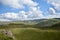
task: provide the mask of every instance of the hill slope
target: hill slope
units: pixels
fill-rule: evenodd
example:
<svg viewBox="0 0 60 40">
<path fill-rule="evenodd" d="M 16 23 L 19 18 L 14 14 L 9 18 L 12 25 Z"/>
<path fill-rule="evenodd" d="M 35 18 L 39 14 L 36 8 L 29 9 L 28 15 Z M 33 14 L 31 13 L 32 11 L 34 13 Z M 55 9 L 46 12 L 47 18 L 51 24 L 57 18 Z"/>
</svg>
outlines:
<svg viewBox="0 0 60 40">
<path fill-rule="evenodd" d="M 37 27 L 51 27 L 51 26 L 60 22 L 60 20 L 54 19 L 47 19 L 49 20 L 42 21 L 35 25 Z"/>
<path fill-rule="evenodd" d="M 57 30 L 40 30 L 40 29 L 36 29 L 36 28 L 12 28 L 12 29 L 8 29 L 12 31 L 14 35 L 15 38 L 16 38 L 16 40 L 60 40 L 60 31 L 57 31 Z M 10 39 L 9 37 L 6 38 L 5 36 L 2 37 L 3 38 L 3 40 L 12 40 L 12 39 Z M 1 38 L 2 35 L 0 35 L 0 38 Z M 0 39 L 0 40 L 2 40 L 2 39 Z"/>
</svg>

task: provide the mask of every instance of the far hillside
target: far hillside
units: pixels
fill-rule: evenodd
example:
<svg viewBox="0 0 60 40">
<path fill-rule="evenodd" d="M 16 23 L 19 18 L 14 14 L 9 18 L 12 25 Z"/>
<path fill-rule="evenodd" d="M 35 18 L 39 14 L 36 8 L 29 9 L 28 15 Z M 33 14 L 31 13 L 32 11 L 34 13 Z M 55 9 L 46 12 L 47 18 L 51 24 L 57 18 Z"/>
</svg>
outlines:
<svg viewBox="0 0 60 40">
<path fill-rule="evenodd" d="M 56 27 L 54 28 L 58 27 L 54 25 L 56 25 L 60 26 L 59 23 L 60 25 L 60 20 L 58 19 L 38 19 L 40 20 L 36 19 L 38 20 L 29 20 L 21 21 L 17 21 L 5 22 L 0 22 L 1 24 L 0 23 L 0 28 L 42 28 L 40 27 L 45 28 L 51 28 L 54 27 L 52 28 Z M 37 23 L 37 21 L 38 21 L 38 22 Z"/>
<path fill-rule="evenodd" d="M 45 28 L 50 28 L 54 27 L 57 28 L 57 25 L 60 26 L 59 23 L 60 25 L 60 20 L 56 19 L 47 19 L 49 20 L 42 21 L 35 25 L 36 28 L 42 28 L 40 27 Z"/>
</svg>

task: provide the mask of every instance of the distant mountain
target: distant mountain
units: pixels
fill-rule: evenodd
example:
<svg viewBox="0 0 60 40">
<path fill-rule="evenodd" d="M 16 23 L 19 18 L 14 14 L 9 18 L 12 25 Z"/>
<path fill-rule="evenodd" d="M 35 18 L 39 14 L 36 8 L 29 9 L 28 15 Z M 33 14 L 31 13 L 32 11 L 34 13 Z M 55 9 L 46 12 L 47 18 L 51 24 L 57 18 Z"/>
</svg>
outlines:
<svg viewBox="0 0 60 40">
<path fill-rule="evenodd" d="M 55 24 L 59 22 L 60 22 L 60 20 L 54 19 L 47 19 L 49 20 L 42 21 L 35 25 L 35 27 L 50 27 Z"/>
<path fill-rule="evenodd" d="M 37 19 L 33 20 L 23 20 L 17 21 L 13 21 L 11 22 L 20 23 L 31 24 L 36 24 L 40 22 L 41 21 L 46 20 L 48 19 Z"/>
<path fill-rule="evenodd" d="M 39 22 L 44 20 L 48 20 L 46 19 L 37 19 L 33 20 L 26 20 L 22 22 Z"/>
<path fill-rule="evenodd" d="M 0 25 L 6 24 L 15 23 L 22 24 L 20 23 L 24 24 L 28 24 L 26 25 L 31 24 L 36 24 L 44 20 L 48 20 L 46 19 L 36 19 L 34 20 L 22 20 L 10 21 L 0 21 Z"/>
<path fill-rule="evenodd" d="M 56 19 L 60 20 L 60 18 L 53 18 Z"/>
<path fill-rule="evenodd" d="M 22 24 L 20 23 L 24 24 L 28 24 L 26 25 L 31 24 L 35 24 L 41 27 L 42 25 L 42 27 L 49 26 L 56 23 L 60 21 L 59 19 L 60 19 L 60 18 L 53 18 L 55 19 L 40 19 L 30 20 L 26 20 L 20 21 L 22 20 L 18 21 L 11 21 L 7 22 L 6 20 L 6 22 L 2 21 L 0 21 L 0 26 L 2 24 L 6 24 L 15 23 Z"/>
<path fill-rule="evenodd" d="M 10 21 L 0 21 L 0 25 L 4 25 L 3 24 L 5 25 L 11 23 Z"/>
</svg>

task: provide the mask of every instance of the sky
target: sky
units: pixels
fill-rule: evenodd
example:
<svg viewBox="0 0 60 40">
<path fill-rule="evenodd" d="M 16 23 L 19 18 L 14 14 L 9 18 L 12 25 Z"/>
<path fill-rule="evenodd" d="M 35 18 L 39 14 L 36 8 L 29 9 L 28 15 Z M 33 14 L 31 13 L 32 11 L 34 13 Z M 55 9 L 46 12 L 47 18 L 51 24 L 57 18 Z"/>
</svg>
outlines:
<svg viewBox="0 0 60 40">
<path fill-rule="evenodd" d="M 30 20 L 39 19 L 43 19 L 56 18 L 60 18 L 60 0 L 0 0 L 0 21 L 5 21 L 18 20 Z"/>
</svg>

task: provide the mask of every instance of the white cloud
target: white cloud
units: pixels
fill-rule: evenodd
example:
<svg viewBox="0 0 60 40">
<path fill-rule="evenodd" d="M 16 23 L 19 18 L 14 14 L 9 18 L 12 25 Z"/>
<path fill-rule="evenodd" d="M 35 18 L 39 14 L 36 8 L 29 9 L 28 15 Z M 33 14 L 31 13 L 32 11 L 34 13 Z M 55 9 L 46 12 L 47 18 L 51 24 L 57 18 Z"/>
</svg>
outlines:
<svg viewBox="0 0 60 40">
<path fill-rule="evenodd" d="M 42 11 L 38 8 L 40 7 L 30 7 L 31 15 L 32 16 L 36 18 L 40 18 L 43 17 Z"/>
<path fill-rule="evenodd" d="M 55 10 L 53 8 L 49 8 L 50 15 L 51 14 L 55 14 Z"/>
<path fill-rule="evenodd" d="M 12 20 L 6 19 L 0 19 L 0 21 L 10 21 Z"/>
<path fill-rule="evenodd" d="M 9 19 L 13 20 L 17 20 L 24 19 L 25 18 L 25 14 L 22 12 L 18 13 L 10 12 L 6 12 L 8 13 L 0 14 L 1 18 Z"/>
<path fill-rule="evenodd" d="M 40 9 L 37 5 L 39 4 L 31 0 L 0 0 L 1 3 L 5 5 L 9 6 L 13 8 L 20 8 L 20 9 L 24 8 L 24 5 L 27 5 L 29 7 L 29 11 L 27 12 L 23 11 L 17 12 L 19 13 L 9 12 L 1 14 L 0 13 L 0 18 L 5 19 L 3 18 L 7 19 L 11 19 L 14 20 L 12 19 L 17 20 L 23 20 L 21 19 L 25 20 L 34 19 L 39 19 L 44 18 L 44 17 L 41 10 Z"/>
<path fill-rule="evenodd" d="M 20 0 L 19 2 L 20 4 L 24 4 L 30 6 L 35 6 L 39 5 L 35 2 L 31 0 Z"/>
<path fill-rule="evenodd" d="M 48 19 L 53 18 L 60 18 L 60 13 L 57 13 L 53 8 L 49 8 L 50 13 L 49 11 L 50 14 L 45 17 L 46 18 Z"/>
<path fill-rule="evenodd" d="M 23 8 L 23 5 L 21 3 L 20 5 L 18 0 L 0 0 L 1 3 L 5 5 L 9 6 L 13 8 Z"/>
<path fill-rule="evenodd" d="M 47 19 L 54 18 L 60 18 L 60 14 L 59 13 L 55 14 L 46 16 Z"/>
<path fill-rule="evenodd" d="M 49 10 L 52 15 L 49 15 L 45 17 L 49 19 L 50 18 L 60 18 L 60 13 L 58 13 L 55 11 L 58 10 L 59 12 L 60 10 L 60 0 L 46 0 L 48 3 L 54 6 L 54 8 L 49 8 Z M 56 9 L 56 10 L 55 10 L 55 9 Z"/>
<path fill-rule="evenodd" d="M 44 18 L 43 14 L 42 13 L 39 9 L 40 8 L 32 7 L 31 8 L 28 12 L 22 11 L 18 12 L 20 13 L 9 12 L 1 14 L 0 13 L 0 18 L 10 19 L 14 20 L 12 19 L 17 20 L 26 20 L 33 19 L 31 20 L 35 19 L 39 19 Z"/>
<path fill-rule="evenodd" d="M 0 15 L 5 18 L 10 18 L 14 19 L 18 17 L 17 15 L 19 14 L 15 13 L 5 13 Z"/>
<path fill-rule="evenodd" d="M 60 0 L 48 0 L 46 1 L 51 4 L 56 8 L 54 9 L 60 10 Z"/>
<path fill-rule="evenodd" d="M 37 3 L 32 1 L 33 0 L 0 0 L 1 3 L 5 5 L 9 6 L 13 8 L 20 8 L 20 9 L 24 8 L 24 5 L 31 6 L 37 6 L 38 4 Z"/>
<path fill-rule="evenodd" d="M 27 19 L 27 16 L 25 11 L 20 11 L 18 14 L 19 18 L 18 16 L 18 19 Z"/>
<path fill-rule="evenodd" d="M 24 20 L 35 19 L 48 18 L 60 18 L 60 12 L 59 14 L 55 12 L 56 11 L 52 8 L 49 8 L 49 10 L 52 15 L 47 15 L 46 18 L 43 14 L 43 13 L 37 5 L 39 4 L 31 0 L 0 0 L 0 2 L 4 5 L 10 6 L 10 7 L 14 8 L 18 8 L 22 9 L 26 7 L 23 5 L 27 5 L 29 10 L 28 12 L 23 11 L 17 12 L 19 13 L 9 12 L 1 14 L 0 15 L 0 20 L 5 20 L 3 19 L 8 20 L 10 19 L 15 20 Z M 55 9 L 60 10 L 60 0 L 47 0 L 48 2 L 48 3 L 52 4 L 55 8 Z"/>
</svg>

